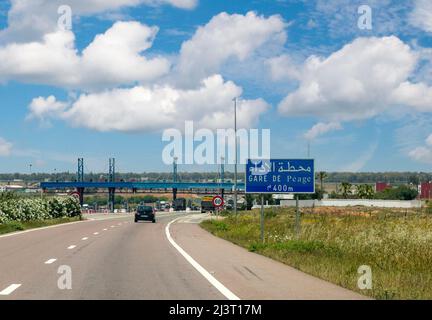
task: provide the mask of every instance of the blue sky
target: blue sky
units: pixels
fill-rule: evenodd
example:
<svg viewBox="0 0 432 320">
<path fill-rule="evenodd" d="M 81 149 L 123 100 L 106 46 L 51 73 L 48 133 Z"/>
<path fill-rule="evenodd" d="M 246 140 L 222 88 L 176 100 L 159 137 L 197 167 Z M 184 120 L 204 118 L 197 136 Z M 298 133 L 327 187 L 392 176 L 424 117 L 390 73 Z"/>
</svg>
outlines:
<svg viewBox="0 0 432 320">
<path fill-rule="evenodd" d="M 232 95 L 241 92 L 242 102 L 240 122 L 244 128 L 271 128 L 271 153 L 274 158 L 306 157 L 308 140 L 319 169 L 333 171 L 428 171 L 432 161 L 432 76 L 432 5 L 427 1 L 350 1 L 346 0 L 314 1 L 290 0 L 267 1 L 155 0 L 118 0 L 101 6 L 95 1 L 69 0 L 73 16 L 72 30 L 59 30 L 57 7 L 68 2 L 41 0 L 37 6 L 27 0 L 18 8 L 15 0 L 0 2 L 0 172 L 28 172 L 30 162 L 35 172 L 75 171 L 77 156 L 86 158 L 86 171 L 108 171 L 108 157 L 116 157 L 117 171 L 166 171 L 171 168 L 162 163 L 161 154 L 166 143 L 161 142 L 162 130 L 183 127 L 186 120 L 194 120 L 198 127 L 214 129 L 232 127 Z M 363 30 L 358 27 L 358 6 L 367 4 L 371 8 L 372 30 Z M 217 170 L 216 166 L 189 165 L 180 170 Z"/>
</svg>

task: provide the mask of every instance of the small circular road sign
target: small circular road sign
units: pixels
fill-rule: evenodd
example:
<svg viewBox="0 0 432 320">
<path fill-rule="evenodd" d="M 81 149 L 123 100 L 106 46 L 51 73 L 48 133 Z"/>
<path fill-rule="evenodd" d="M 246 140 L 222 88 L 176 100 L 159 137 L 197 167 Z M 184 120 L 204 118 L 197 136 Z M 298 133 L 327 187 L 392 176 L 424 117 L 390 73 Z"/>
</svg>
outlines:
<svg viewBox="0 0 432 320">
<path fill-rule="evenodd" d="M 71 196 L 79 199 L 80 197 L 80 193 L 78 192 L 73 192 L 69 193 L 69 196 Z"/>
<path fill-rule="evenodd" d="M 224 205 L 224 201 L 222 197 L 220 196 L 215 196 L 212 201 L 214 206 L 218 208 L 223 206 Z"/>
</svg>

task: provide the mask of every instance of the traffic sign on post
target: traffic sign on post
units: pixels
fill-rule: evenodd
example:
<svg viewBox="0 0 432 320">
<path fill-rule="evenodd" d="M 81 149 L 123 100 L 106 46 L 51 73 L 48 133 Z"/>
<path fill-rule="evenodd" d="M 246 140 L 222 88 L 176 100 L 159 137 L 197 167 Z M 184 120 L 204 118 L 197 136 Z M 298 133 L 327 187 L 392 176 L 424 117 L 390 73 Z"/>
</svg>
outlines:
<svg viewBox="0 0 432 320">
<path fill-rule="evenodd" d="M 253 160 L 249 159 L 246 164 L 245 193 L 257 193 L 261 195 L 260 239 L 264 243 L 264 194 L 281 194 L 285 193 L 292 194 L 296 194 L 296 234 L 298 235 L 300 231 L 300 215 L 298 203 L 298 194 L 310 194 L 315 193 L 315 168 L 313 159 L 285 159 Z"/>
<path fill-rule="evenodd" d="M 282 159 L 260 160 L 254 160 L 248 159 L 246 166 L 245 193 L 260 193 L 279 194 L 283 193 L 298 194 L 310 194 L 315 193 L 315 171 L 313 159 Z"/>
<path fill-rule="evenodd" d="M 212 201 L 214 206 L 217 208 L 222 207 L 224 205 L 224 201 L 222 197 L 220 196 L 215 196 Z"/>
</svg>

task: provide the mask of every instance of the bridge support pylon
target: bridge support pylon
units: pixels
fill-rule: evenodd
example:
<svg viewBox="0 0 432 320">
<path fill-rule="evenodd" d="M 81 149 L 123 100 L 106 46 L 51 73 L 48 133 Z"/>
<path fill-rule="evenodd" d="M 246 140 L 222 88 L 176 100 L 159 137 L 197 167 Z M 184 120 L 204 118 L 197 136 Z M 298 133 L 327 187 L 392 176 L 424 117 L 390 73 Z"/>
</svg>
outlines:
<svg viewBox="0 0 432 320">
<path fill-rule="evenodd" d="M 112 213 L 114 212 L 115 196 L 115 188 L 109 188 L 108 191 L 109 191 L 108 198 L 109 211 Z"/>
</svg>

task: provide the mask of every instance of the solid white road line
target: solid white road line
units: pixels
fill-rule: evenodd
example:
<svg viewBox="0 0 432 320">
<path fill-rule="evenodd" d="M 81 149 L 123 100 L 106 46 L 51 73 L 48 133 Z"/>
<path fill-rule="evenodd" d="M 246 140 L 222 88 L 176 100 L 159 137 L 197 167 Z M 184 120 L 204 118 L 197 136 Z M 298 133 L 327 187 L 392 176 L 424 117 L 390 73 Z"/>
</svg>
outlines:
<svg viewBox="0 0 432 320">
<path fill-rule="evenodd" d="M 95 232 L 92 234 L 97 235 L 99 234 L 99 232 Z"/>
<path fill-rule="evenodd" d="M 1 235 L 0 238 L 15 236 L 28 233 L 31 232 L 39 231 L 49 229 L 61 227 L 68 226 L 75 224 L 81 223 L 90 222 L 90 220 L 84 220 L 82 221 L 78 221 L 60 224 L 44 227 L 35 228 L 27 230 L 9 233 L 7 234 Z"/>
<path fill-rule="evenodd" d="M 12 293 L 14 291 L 22 285 L 20 284 L 12 284 L 0 292 L 0 295 L 8 295 Z"/>
<path fill-rule="evenodd" d="M 58 259 L 53 258 L 51 259 L 50 259 L 46 261 L 45 260 L 45 264 L 51 264 L 57 260 Z"/>
<path fill-rule="evenodd" d="M 69 249 L 70 250 L 75 248 L 77 246 L 75 245 L 71 245 L 66 249 Z"/>
<path fill-rule="evenodd" d="M 215 278 L 197 262 L 177 244 L 172 238 L 169 230 L 172 223 L 176 222 L 176 221 L 181 218 L 177 218 L 166 225 L 165 232 L 168 240 L 191 265 L 207 280 L 222 294 L 229 300 L 240 300 L 240 298 L 238 297 L 227 288 Z"/>
<path fill-rule="evenodd" d="M 86 241 L 84 240 L 88 240 L 88 237 L 83 237 L 81 240 Z"/>
</svg>

